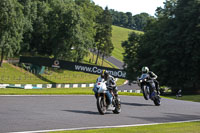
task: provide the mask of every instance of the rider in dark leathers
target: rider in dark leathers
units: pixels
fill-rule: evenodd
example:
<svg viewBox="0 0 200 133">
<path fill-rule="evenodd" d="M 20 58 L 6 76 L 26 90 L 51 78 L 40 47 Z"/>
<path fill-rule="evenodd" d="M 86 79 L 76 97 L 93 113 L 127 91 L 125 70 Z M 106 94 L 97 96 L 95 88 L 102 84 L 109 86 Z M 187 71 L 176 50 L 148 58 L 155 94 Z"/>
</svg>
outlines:
<svg viewBox="0 0 200 133">
<path fill-rule="evenodd" d="M 156 90 L 158 95 L 160 94 L 159 89 L 159 82 L 156 80 L 158 76 L 154 73 L 151 71 L 150 72 L 148 67 L 142 67 L 142 73 L 144 73 L 149 74 L 150 78 L 150 80 L 153 82 L 149 82 L 153 90 L 157 89 Z"/>
</svg>

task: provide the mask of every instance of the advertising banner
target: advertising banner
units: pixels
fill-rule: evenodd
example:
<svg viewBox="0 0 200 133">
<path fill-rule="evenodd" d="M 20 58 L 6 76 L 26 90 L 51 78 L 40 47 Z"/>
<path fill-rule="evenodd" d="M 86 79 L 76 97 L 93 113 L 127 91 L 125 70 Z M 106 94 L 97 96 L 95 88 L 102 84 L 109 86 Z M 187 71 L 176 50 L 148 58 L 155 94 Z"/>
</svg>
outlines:
<svg viewBox="0 0 200 133">
<path fill-rule="evenodd" d="M 68 61 L 54 59 L 41 57 L 31 57 L 21 56 L 20 59 L 20 63 L 28 63 L 41 66 L 45 66 L 50 67 L 64 69 L 74 71 L 79 71 L 94 74 L 100 75 L 102 71 L 102 70 L 106 70 L 110 73 L 109 74 L 116 78 L 121 78 L 126 79 L 126 72 L 121 69 L 117 69 L 113 68 L 104 67 L 92 65 L 81 63 L 72 62 Z"/>
</svg>

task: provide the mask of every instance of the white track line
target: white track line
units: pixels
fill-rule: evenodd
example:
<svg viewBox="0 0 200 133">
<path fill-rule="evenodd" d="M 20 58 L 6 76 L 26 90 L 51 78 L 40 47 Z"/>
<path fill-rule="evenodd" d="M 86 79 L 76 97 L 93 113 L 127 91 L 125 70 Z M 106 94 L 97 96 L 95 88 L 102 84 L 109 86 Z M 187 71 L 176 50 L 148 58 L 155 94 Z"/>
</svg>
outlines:
<svg viewBox="0 0 200 133">
<path fill-rule="evenodd" d="M 84 97 L 93 96 L 94 98 L 94 95 L 69 95 L 71 94 L 67 95 L 68 94 L 64 95 L 0 95 L 0 97 L 62 97 L 75 96 L 80 96 Z"/>
<path fill-rule="evenodd" d="M 103 129 L 108 128 L 116 128 L 129 127 L 144 126 L 148 125 L 152 125 L 167 124 L 180 123 L 191 122 L 200 121 L 200 119 L 195 120 L 181 121 L 172 122 L 156 123 L 142 124 L 126 125 L 110 126 L 106 126 L 90 127 L 84 127 L 76 128 L 60 129 L 44 130 L 33 131 L 29 131 L 15 132 L 9 132 L 12 133 L 36 133 L 49 132 L 64 131 L 80 130 L 84 130 L 95 129 L 100 129 L 105 128 Z"/>
<path fill-rule="evenodd" d="M 68 94 L 64 95 L 0 95 L 0 97 L 70 97 L 71 96 L 71 97 L 75 96 L 88 97 L 94 97 L 94 95 L 70 95 L 71 94 L 67 95 Z M 121 97 L 131 97 L 127 95 L 128 96 L 124 95 L 118 95 Z"/>
</svg>

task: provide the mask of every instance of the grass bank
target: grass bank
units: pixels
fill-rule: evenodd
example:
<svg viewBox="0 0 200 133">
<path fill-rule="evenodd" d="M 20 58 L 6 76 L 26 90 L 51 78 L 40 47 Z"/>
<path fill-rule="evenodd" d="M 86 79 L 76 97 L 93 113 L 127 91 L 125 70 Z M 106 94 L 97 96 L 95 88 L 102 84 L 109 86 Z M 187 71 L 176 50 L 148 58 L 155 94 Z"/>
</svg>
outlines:
<svg viewBox="0 0 200 133">
<path fill-rule="evenodd" d="M 162 124 L 155 125 L 141 126 L 132 127 L 118 128 L 112 128 L 100 129 L 88 130 L 84 130 L 66 131 L 62 131 L 58 133 L 200 133 L 200 121 L 196 122 L 190 122 L 180 123 Z"/>
<path fill-rule="evenodd" d="M 34 74 L 19 67 L 8 63 L 4 63 L 2 68 L 1 66 L 0 69 L 0 85 L 1 83 L 6 84 L 39 84 L 58 83 L 94 83 L 99 75 L 85 73 L 83 72 L 78 72 L 66 70 L 57 69 L 49 68 L 51 69 L 46 69 L 44 74 L 39 75 Z M 108 62 L 106 60 L 104 63 L 104 66 L 109 67 L 115 67 L 110 65 L 113 65 Z M 119 85 L 123 84 L 125 80 L 121 79 L 116 83 Z M 89 57 L 85 59 L 85 63 L 87 60 L 89 64 L 90 57 Z"/>
<path fill-rule="evenodd" d="M 75 72 L 67 70 L 51 70 L 41 75 L 36 75 L 21 68 L 13 65 L 12 64 L 4 63 L 2 68 L 0 68 L 0 83 L 9 84 L 39 84 L 56 83 L 91 83 L 95 82 L 98 75 L 91 74 L 80 72 Z M 78 79 L 78 82 L 77 81 Z"/>
<path fill-rule="evenodd" d="M 112 40 L 114 47 L 114 51 L 113 49 L 112 56 L 113 56 L 118 59 L 118 60 L 123 61 L 123 56 L 124 50 L 121 45 L 122 41 L 128 40 L 128 36 L 131 32 L 135 32 L 139 34 L 144 33 L 139 31 L 138 31 L 125 28 L 120 27 L 118 26 L 114 26 L 113 24 L 112 29 Z"/>
</svg>

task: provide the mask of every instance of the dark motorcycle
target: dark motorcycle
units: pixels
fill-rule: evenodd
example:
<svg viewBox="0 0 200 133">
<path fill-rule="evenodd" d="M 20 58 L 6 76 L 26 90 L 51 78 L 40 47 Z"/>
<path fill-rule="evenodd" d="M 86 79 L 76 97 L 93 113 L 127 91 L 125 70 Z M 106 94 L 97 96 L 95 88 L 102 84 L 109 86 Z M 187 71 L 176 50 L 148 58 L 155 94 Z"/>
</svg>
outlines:
<svg viewBox="0 0 200 133">
<path fill-rule="evenodd" d="M 160 106 L 161 102 L 160 99 L 161 99 L 157 93 L 156 90 L 151 87 L 150 83 L 153 82 L 155 82 L 150 78 L 149 74 L 142 74 L 140 78 L 138 80 L 138 85 L 140 86 L 145 100 L 151 99 L 154 103 L 156 106 Z"/>
</svg>

